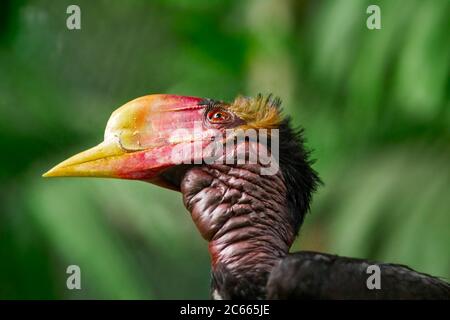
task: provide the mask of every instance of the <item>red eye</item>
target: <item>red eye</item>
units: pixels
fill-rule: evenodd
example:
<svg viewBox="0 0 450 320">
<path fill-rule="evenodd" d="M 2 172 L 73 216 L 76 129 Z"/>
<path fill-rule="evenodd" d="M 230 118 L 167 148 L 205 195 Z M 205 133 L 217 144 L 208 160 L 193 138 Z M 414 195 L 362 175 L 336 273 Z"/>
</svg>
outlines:
<svg viewBox="0 0 450 320">
<path fill-rule="evenodd" d="M 215 109 L 210 111 L 209 111 L 207 115 L 208 120 L 212 123 L 216 123 L 216 124 L 220 123 L 224 123 L 228 122 L 231 118 L 231 114 L 221 109 Z"/>
</svg>

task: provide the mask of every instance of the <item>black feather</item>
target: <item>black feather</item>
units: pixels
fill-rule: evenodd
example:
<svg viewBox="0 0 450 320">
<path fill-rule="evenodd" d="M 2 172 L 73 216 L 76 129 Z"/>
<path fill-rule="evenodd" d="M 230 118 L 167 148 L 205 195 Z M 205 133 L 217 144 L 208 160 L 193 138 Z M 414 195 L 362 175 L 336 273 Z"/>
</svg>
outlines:
<svg viewBox="0 0 450 320">
<path fill-rule="evenodd" d="M 292 217 L 295 232 L 298 233 L 300 227 L 303 222 L 305 215 L 309 211 L 312 195 L 316 190 L 319 184 L 323 184 L 317 173 L 312 167 L 314 161 L 310 159 L 310 152 L 305 146 L 305 140 L 303 136 L 304 129 L 300 128 L 296 130 L 291 127 L 291 119 L 288 117 L 284 119 L 279 128 L 280 139 L 279 154 L 280 168 L 286 183 L 288 207 Z"/>
<path fill-rule="evenodd" d="M 267 284 L 267 299 L 274 299 L 450 299 L 450 284 L 436 277 L 417 272 L 404 265 L 382 263 L 373 261 L 305 251 L 291 254 L 285 257 L 272 271 Z M 367 280 L 371 274 L 366 271 L 369 265 L 377 265 L 380 269 L 380 288 L 368 289 Z"/>
</svg>

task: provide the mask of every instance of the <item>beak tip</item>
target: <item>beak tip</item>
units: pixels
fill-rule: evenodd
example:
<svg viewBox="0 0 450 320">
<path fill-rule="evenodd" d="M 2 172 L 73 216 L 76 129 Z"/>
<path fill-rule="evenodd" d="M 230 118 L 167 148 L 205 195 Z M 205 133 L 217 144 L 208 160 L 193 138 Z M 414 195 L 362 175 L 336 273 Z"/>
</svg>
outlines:
<svg viewBox="0 0 450 320">
<path fill-rule="evenodd" d="M 51 169 L 44 173 L 42 175 L 43 178 L 47 178 L 57 176 L 54 173 L 54 168 Z"/>
</svg>

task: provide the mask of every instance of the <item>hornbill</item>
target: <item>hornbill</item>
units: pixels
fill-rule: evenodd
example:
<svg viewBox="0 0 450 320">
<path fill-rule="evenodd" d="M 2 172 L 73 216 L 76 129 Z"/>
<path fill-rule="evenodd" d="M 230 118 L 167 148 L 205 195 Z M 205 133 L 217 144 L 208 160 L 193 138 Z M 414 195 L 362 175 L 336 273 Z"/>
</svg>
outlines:
<svg viewBox="0 0 450 320">
<path fill-rule="evenodd" d="M 127 103 L 112 113 L 106 128 L 103 142 L 62 162 L 43 175 L 47 177 L 70 176 L 107 177 L 140 180 L 182 192 L 184 203 L 203 238 L 208 241 L 212 267 L 211 296 L 216 299 L 450 299 L 450 284 L 435 277 L 417 272 L 405 266 L 343 257 L 315 252 L 288 253 L 309 208 L 312 194 L 320 182 L 318 175 L 312 168 L 309 153 L 304 146 L 302 131 L 293 129 L 288 118 L 282 115 L 280 100 L 271 96 L 250 98 L 239 96 L 231 103 L 194 97 L 160 94 L 141 97 Z M 380 287 L 368 289 L 369 265 L 378 265 L 380 273 Z M 262 161 L 263 157 L 255 159 L 254 155 L 269 155 Z M 268 169 L 275 162 L 275 170 Z"/>
</svg>

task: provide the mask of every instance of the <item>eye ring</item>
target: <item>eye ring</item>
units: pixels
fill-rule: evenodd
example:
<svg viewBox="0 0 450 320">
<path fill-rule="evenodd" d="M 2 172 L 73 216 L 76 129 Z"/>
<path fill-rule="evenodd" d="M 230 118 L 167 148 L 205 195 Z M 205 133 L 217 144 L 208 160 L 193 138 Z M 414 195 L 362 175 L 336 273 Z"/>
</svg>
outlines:
<svg viewBox="0 0 450 320">
<path fill-rule="evenodd" d="M 231 113 L 227 111 L 222 108 L 214 107 L 216 108 L 212 108 L 206 112 L 206 118 L 210 123 L 215 124 L 223 124 L 232 121 L 233 117 Z"/>
</svg>

